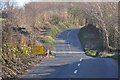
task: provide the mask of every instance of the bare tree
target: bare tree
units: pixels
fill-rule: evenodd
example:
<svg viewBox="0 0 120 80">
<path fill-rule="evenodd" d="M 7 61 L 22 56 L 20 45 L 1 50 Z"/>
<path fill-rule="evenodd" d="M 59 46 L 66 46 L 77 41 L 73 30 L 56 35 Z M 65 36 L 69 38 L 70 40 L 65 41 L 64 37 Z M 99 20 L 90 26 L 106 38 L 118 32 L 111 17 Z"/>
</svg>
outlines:
<svg viewBox="0 0 120 80">
<path fill-rule="evenodd" d="M 116 28 L 118 27 L 117 20 L 118 20 L 117 17 L 118 13 L 117 15 L 117 10 L 118 6 L 117 8 L 117 3 L 112 3 L 114 2 L 110 3 L 106 3 L 100 2 L 102 3 L 85 3 L 81 5 L 81 8 L 87 16 L 89 23 L 96 24 L 94 25 L 99 25 L 99 27 L 102 31 L 104 42 L 105 46 L 108 48 L 113 49 L 117 49 L 117 44 L 115 40 L 114 42 L 115 46 L 112 46 L 109 38 L 111 36 L 110 34 L 113 29 L 114 29 L 114 33 L 112 33 L 116 38 L 114 38 L 116 41 L 117 36 L 117 32 L 116 34 L 117 30 L 116 32 L 117 29 Z M 112 29 L 109 28 L 112 27 Z"/>
</svg>

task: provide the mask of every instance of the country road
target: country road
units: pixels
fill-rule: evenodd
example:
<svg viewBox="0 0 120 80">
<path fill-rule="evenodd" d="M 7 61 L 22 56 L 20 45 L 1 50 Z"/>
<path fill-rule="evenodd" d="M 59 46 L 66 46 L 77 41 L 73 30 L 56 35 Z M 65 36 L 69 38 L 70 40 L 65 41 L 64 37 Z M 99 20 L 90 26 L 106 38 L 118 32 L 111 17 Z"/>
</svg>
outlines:
<svg viewBox="0 0 120 80">
<path fill-rule="evenodd" d="M 41 63 L 34 67 L 29 71 L 22 76 L 20 77 L 25 78 L 118 78 L 118 65 L 116 61 L 110 58 L 96 58 L 90 57 L 85 55 L 82 47 L 80 42 L 78 38 L 78 35 L 79 29 L 70 29 L 62 32 L 57 35 L 55 46 L 57 48 L 53 51 L 55 55 L 56 54 L 55 58 L 49 58 L 42 61 Z"/>
</svg>

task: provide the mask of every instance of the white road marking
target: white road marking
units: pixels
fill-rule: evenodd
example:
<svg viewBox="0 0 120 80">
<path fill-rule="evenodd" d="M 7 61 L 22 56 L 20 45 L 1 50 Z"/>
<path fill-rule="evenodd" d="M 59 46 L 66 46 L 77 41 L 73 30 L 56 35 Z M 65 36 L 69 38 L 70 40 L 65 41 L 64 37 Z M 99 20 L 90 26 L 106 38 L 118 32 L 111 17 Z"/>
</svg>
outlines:
<svg viewBox="0 0 120 80">
<path fill-rule="evenodd" d="M 82 61 L 82 58 L 79 60 Z"/>
<path fill-rule="evenodd" d="M 80 66 L 80 63 L 78 63 L 78 66 Z"/>
<path fill-rule="evenodd" d="M 56 40 L 56 43 L 65 43 L 65 40 Z"/>
<path fill-rule="evenodd" d="M 77 72 L 77 70 L 75 70 L 74 73 L 75 75 Z"/>
<path fill-rule="evenodd" d="M 32 76 L 39 76 L 46 75 L 50 75 L 52 73 L 44 73 L 42 74 L 29 74 Z"/>
<path fill-rule="evenodd" d="M 85 53 L 85 52 L 73 51 L 50 51 L 53 53 Z"/>
<path fill-rule="evenodd" d="M 68 47 L 70 48 L 69 40 L 69 36 L 72 31 L 69 31 L 67 35 L 67 37 Z"/>
</svg>

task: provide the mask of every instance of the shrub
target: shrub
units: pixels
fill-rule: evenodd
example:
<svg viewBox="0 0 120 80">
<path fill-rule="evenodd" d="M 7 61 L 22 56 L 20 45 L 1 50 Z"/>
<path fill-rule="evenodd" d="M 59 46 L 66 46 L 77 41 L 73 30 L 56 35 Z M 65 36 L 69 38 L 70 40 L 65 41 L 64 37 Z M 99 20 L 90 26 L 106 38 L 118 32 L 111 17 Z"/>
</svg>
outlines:
<svg viewBox="0 0 120 80">
<path fill-rule="evenodd" d="M 94 50 L 89 48 L 85 48 L 85 51 L 88 56 L 93 56 L 94 58 L 97 54 L 97 50 Z"/>
</svg>

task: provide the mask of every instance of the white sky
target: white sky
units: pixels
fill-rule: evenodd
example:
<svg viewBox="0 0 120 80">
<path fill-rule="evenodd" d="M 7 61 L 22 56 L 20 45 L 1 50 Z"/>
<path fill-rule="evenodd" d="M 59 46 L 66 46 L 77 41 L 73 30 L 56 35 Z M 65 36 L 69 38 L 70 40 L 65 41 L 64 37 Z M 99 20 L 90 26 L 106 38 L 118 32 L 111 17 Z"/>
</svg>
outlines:
<svg viewBox="0 0 120 80">
<path fill-rule="evenodd" d="M 30 0 L 16 0 L 16 3 L 17 1 L 19 6 L 23 6 L 25 2 L 26 3 L 32 1 Z"/>
<path fill-rule="evenodd" d="M 120 0 L 35 0 L 33 1 L 40 2 L 116 2 L 120 1 Z"/>
<path fill-rule="evenodd" d="M 14 1 L 19 2 L 17 3 L 19 7 L 20 5 L 21 7 L 25 5 L 23 4 L 30 2 L 35 2 L 33 1 L 38 2 L 116 2 L 120 1 L 120 0 L 11 0 Z"/>
<path fill-rule="evenodd" d="M 33 1 L 38 2 L 116 2 L 120 1 L 120 0 L 12 0 L 10 1 L 17 2 L 18 2 L 18 6 L 22 6 L 26 3 L 31 2 L 35 2 Z M 3 2 L 8 0 L 0 0 L 0 1 L 4 1 Z"/>
<path fill-rule="evenodd" d="M 32 1 L 41 2 L 116 2 L 120 1 L 120 0 L 17 0 L 15 1 L 19 2 L 19 5 L 25 5 L 23 4 L 31 1 L 32 3 Z M 13 1 L 14 1 L 14 0 L 13 0 Z"/>
</svg>

